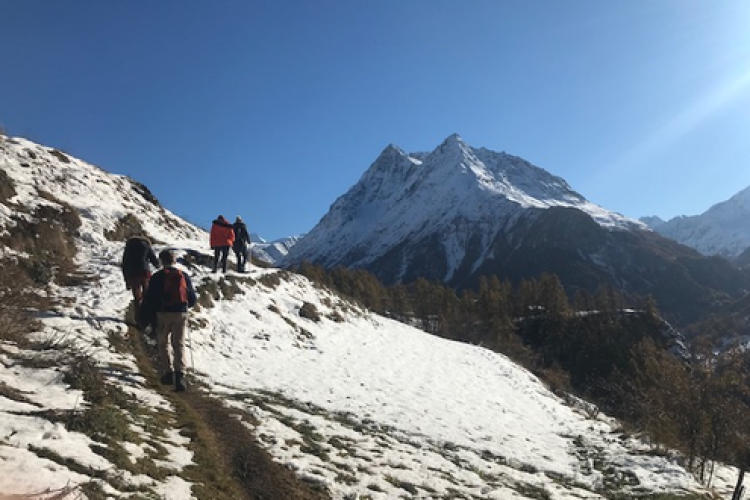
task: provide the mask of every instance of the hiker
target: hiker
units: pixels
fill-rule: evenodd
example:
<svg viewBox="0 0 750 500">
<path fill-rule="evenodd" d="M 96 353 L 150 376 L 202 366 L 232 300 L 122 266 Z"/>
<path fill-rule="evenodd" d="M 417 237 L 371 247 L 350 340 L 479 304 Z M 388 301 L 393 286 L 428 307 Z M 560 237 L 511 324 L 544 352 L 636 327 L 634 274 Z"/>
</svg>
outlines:
<svg viewBox="0 0 750 500">
<path fill-rule="evenodd" d="M 230 247 L 232 247 L 235 240 L 233 226 L 220 214 L 212 223 L 210 234 L 210 246 L 214 251 L 213 272 L 217 272 L 219 262 L 221 263 L 222 271 L 226 273 L 228 255 Z"/>
<path fill-rule="evenodd" d="M 169 250 L 162 250 L 158 256 L 163 268 L 155 273 L 150 281 L 143 300 L 140 320 L 142 324 L 153 323 L 155 316 L 161 376 L 159 381 L 165 385 L 174 384 L 176 391 L 180 392 L 186 389 L 184 378 L 186 364 L 185 339 L 187 332 L 188 309 L 196 304 L 196 296 L 189 274 L 175 267 L 176 259 L 174 253 Z"/>
<path fill-rule="evenodd" d="M 243 273 L 247 270 L 245 269 L 248 259 L 247 257 L 248 253 L 248 245 L 250 242 L 250 237 L 246 225 L 240 216 L 237 216 L 233 226 L 235 237 L 233 248 L 237 262 L 237 271 Z"/>
<path fill-rule="evenodd" d="M 149 263 L 155 268 L 158 268 L 159 264 L 157 257 L 152 248 L 150 240 L 146 237 L 142 235 L 138 235 L 132 237 L 127 240 L 121 263 L 122 270 L 126 288 L 132 292 L 134 304 L 134 318 L 138 319 L 139 309 L 151 275 L 151 270 Z"/>
</svg>

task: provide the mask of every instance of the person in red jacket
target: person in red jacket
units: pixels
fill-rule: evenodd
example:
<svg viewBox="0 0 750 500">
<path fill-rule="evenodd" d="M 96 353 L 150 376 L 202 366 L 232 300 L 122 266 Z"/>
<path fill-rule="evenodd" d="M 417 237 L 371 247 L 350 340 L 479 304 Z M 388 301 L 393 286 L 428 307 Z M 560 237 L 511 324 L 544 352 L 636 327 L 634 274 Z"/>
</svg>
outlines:
<svg viewBox="0 0 750 500">
<path fill-rule="evenodd" d="M 219 262 L 221 262 L 222 270 L 225 274 L 227 269 L 227 261 L 229 250 L 233 245 L 235 238 L 233 227 L 221 214 L 217 219 L 213 221 L 210 233 L 210 246 L 214 251 L 213 272 L 217 272 Z"/>
</svg>

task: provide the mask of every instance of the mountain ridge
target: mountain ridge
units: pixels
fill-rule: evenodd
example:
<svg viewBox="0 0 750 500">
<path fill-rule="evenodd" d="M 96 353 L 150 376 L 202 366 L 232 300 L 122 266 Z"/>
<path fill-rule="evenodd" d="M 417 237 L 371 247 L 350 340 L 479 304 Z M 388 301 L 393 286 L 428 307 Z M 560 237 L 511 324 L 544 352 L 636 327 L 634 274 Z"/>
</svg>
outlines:
<svg viewBox="0 0 750 500">
<path fill-rule="evenodd" d="M 691 247 L 706 255 L 717 255 L 733 260 L 739 257 L 750 248 L 750 226 L 747 222 L 750 218 L 750 187 L 747 187 L 726 200 L 715 204 L 701 214 L 690 216 L 678 216 L 666 221 L 657 217 L 644 217 L 640 219 L 655 231 L 674 240 Z"/>
</svg>

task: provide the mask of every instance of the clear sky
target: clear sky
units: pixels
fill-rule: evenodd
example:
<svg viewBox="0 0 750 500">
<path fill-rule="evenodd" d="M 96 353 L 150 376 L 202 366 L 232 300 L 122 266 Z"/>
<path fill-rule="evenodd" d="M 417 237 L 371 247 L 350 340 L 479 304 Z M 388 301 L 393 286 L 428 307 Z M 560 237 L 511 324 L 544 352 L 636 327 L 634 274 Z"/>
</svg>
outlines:
<svg viewBox="0 0 750 500">
<path fill-rule="evenodd" d="M 239 0 L 79 1 L 3 0 L 0 15 L 0 123 L 7 133 L 59 148 L 114 173 L 126 174 L 147 185 L 168 209 L 206 228 L 217 214 L 244 216 L 250 229 L 268 240 L 309 231 L 332 203 L 359 179 L 384 147 L 392 142 L 407 151 L 430 151 L 455 132 L 471 145 L 515 154 L 563 178 L 589 200 L 631 217 L 694 215 L 750 186 L 750 1 L 742 0 L 376 0 Z"/>
</svg>

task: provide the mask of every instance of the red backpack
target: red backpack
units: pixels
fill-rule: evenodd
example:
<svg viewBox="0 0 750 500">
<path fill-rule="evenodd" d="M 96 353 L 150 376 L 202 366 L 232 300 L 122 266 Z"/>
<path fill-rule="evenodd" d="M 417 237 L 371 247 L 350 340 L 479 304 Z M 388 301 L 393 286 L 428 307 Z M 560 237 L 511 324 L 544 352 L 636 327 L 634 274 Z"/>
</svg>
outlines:
<svg viewBox="0 0 750 500">
<path fill-rule="evenodd" d="M 186 304 L 188 303 L 187 283 L 184 275 L 181 270 L 174 268 L 164 268 L 164 281 L 163 304 L 165 306 L 176 306 Z"/>
</svg>

